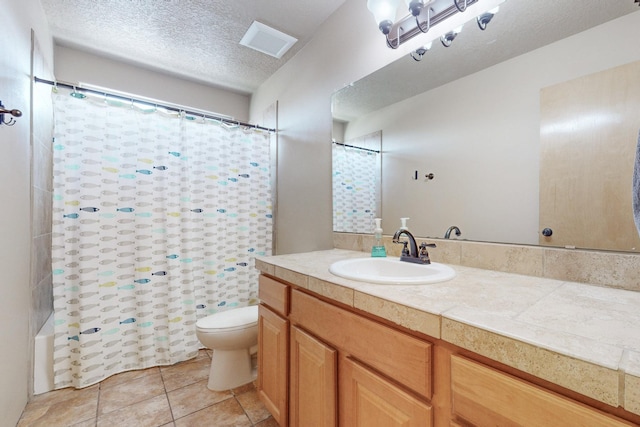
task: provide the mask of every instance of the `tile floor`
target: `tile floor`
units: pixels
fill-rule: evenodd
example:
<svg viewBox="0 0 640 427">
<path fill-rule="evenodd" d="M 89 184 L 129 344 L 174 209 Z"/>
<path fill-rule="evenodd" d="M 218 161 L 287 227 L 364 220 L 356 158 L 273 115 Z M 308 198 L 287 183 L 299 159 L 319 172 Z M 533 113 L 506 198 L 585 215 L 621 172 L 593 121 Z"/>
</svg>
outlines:
<svg viewBox="0 0 640 427">
<path fill-rule="evenodd" d="M 196 358 L 175 365 L 128 372 L 113 376 L 96 385 L 81 390 L 69 389 L 57 390 L 35 396 L 25 409 L 17 427 L 45 426 L 50 427 L 66 426 L 81 427 L 197 427 L 201 426 L 222 427 L 230 426 L 245 427 L 279 427 L 259 400 L 253 383 L 225 392 L 215 392 L 207 389 L 211 352 L 202 349 Z"/>
</svg>

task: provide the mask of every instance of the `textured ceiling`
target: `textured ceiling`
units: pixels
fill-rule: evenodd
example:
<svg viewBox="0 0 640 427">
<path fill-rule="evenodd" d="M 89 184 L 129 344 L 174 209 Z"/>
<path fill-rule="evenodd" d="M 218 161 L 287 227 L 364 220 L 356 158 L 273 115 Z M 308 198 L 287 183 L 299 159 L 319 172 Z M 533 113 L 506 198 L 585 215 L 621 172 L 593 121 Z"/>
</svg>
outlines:
<svg viewBox="0 0 640 427">
<path fill-rule="evenodd" d="M 627 14 L 640 12 L 639 4 L 633 0 L 506 0 L 485 31 L 480 30 L 474 21 L 468 22 L 449 48 L 445 48 L 437 40 L 419 63 L 408 55 L 337 93 L 333 100 L 333 115 L 337 120 L 347 121 L 473 73 Z M 637 40 L 611 40 L 611 49 L 636 47 Z M 380 44 L 384 46 L 384 40 L 381 36 Z"/>
<path fill-rule="evenodd" d="M 57 44 L 63 45 L 122 60 L 141 66 L 173 74 L 185 78 L 243 93 L 251 93 L 308 42 L 318 28 L 345 0 L 272 0 L 266 1 L 244 0 L 225 1 L 219 0 L 40 0 Z M 254 19 L 298 39 L 297 43 L 279 60 L 238 44 Z"/>
<path fill-rule="evenodd" d="M 243 93 L 251 93 L 307 43 L 319 27 L 346 0 L 272 0 L 266 1 L 244 0 L 225 1 L 219 0 L 41 0 L 56 43 L 126 61 L 141 66 Z M 416 62 L 407 56 L 352 87 L 342 91 L 344 96 L 334 104 L 334 113 L 344 119 L 365 112 L 354 108 L 363 106 L 370 111 L 475 72 L 623 15 L 640 10 L 634 0 L 507 0 L 485 31 L 480 31 L 473 22 L 468 23 L 449 49 L 436 43 L 421 62 Z M 297 43 L 279 60 L 238 44 L 254 19 L 299 39 Z M 381 49 L 385 40 L 380 36 Z"/>
</svg>

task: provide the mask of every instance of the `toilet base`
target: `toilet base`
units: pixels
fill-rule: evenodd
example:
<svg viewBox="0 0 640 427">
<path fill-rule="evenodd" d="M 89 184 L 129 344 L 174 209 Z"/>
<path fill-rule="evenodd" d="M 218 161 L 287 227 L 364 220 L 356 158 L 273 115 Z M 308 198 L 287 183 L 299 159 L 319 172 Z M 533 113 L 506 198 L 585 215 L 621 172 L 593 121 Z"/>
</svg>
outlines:
<svg viewBox="0 0 640 427">
<path fill-rule="evenodd" d="M 214 348 L 213 352 L 208 383 L 207 388 L 214 391 L 225 391 L 246 384 L 255 380 L 257 376 L 257 371 L 252 365 L 252 359 L 250 349 L 230 350 L 215 350 Z"/>
</svg>

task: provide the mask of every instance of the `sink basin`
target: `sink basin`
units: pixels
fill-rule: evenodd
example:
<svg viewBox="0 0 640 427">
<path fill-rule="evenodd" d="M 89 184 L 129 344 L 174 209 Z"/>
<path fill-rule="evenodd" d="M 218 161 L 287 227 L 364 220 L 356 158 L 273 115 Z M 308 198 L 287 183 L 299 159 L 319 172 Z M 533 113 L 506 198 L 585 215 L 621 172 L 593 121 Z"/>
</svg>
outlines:
<svg viewBox="0 0 640 427">
<path fill-rule="evenodd" d="M 416 264 L 395 259 L 370 257 L 372 258 L 360 258 L 348 259 L 336 262 L 331 265 L 329 271 L 333 274 L 345 278 L 358 281 L 375 284 L 404 285 L 416 285 L 437 283 L 452 279 L 456 274 L 452 268 L 446 265 L 437 263 L 425 264 Z"/>
</svg>

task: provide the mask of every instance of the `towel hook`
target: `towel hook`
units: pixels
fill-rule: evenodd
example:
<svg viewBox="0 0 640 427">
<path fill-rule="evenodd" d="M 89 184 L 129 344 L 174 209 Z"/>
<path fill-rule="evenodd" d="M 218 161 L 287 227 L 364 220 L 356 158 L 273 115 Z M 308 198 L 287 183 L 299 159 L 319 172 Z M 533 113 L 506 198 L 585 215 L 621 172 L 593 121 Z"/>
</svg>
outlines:
<svg viewBox="0 0 640 427">
<path fill-rule="evenodd" d="M 4 104 L 3 106 L 2 101 L 0 101 L 0 125 L 4 124 L 5 125 L 9 126 L 13 126 L 16 122 L 14 118 L 13 117 L 19 117 L 23 116 L 21 111 L 16 109 L 10 110 L 5 109 Z M 12 117 L 8 121 L 5 121 L 4 114 L 10 114 Z"/>
</svg>

